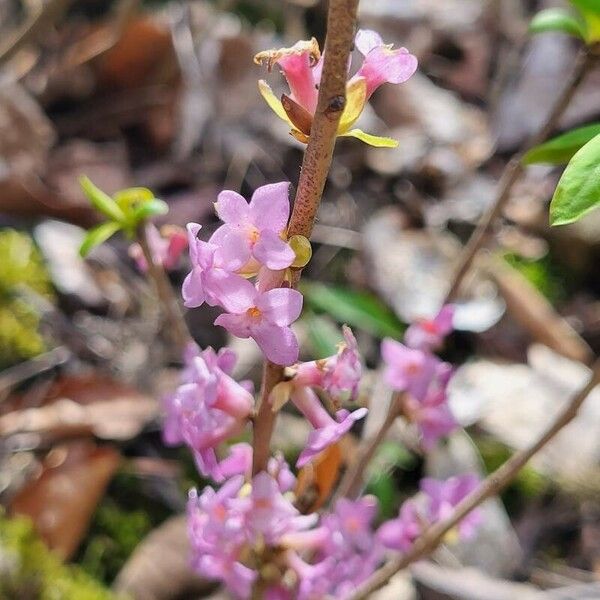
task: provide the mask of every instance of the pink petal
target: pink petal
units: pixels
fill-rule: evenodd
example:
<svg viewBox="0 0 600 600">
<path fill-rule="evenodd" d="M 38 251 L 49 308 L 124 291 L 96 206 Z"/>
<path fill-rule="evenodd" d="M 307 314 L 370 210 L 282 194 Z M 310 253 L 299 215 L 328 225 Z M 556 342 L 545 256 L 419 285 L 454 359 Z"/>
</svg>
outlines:
<svg viewBox="0 0 600 600">
<path fill-rule="evenodd" d="M 365 58 L 363 64 L 355 76 L 365 78 L 367 85 L 367 99 L 381 85 L 387 82 L 397 84 L 407 81 L 416 71 L 418 62 L 416 58 L 412 55 L 404 48 L 393 50 L 383 46 L 372 49 Z"/>
<path fill-rule="evenodd" d="M 280 233 L 286 228 L 289 217 L 290 208 L 289 193 L 289 182 L 281 182 L 258 187 L 254 193 L 250 202 L 249 208 L 251 221 L 261 231 L 266 229 Z"/>
<path fill-rule="evenodd" d="M 317 104 L 318 92 L 315 85 L 315 81 L 312 69 L 310 65 L 310 53 L 307 51 L 302 53 L 290 54 L 279 59 L 278 63 L 282 69 L 291 91 L 293 99 L 310 113 L 314 113 Z"/>
<path fill-rule="evenodd" d="M 214 255 L 214 261 L 215 267 L 223 269 L 227 271 L 236 271 L 240 269 L 244 266 L 250 257 L 250 246 L 245 235 L 229 226 L 225 225 L 215 232 L 211 238 L 211 244 L 216 240 L 220 241 Z M 220 235 L 215 235 L 218 231 Z"/>
<path fill-rule="evenodd" d="M 202 226 L 199 224 L 191 222 L 186 225 L 188 240 L 190 258 L 194 263 L 197 259 L 197 236 Z"/>
<path fill-rule="evenodd" d="M 381 37 L 377 32 L 370 30 L 361 30 L 356 33 L 355 40 L 355 46 L 358 51 L 365 56 L 372 50 L 377 47 L 384 45 L 384 43 Z"/>
<path fill-rule="evenodd" d="M 205 278 L 205 286 L 211 305 L 220 305 L 228 311 L 234 313 L 244 313 L 254 305 L 257 294 L 257 292 L 252 283 L 241 276 L 214 269 L 206 273 Z"/>
<path fill-rule="evenodd" d="M 285 288 L 276 288 L 266 292 L 259 296 L 256 306 L 262 311 L 266 320 L 278 326 L 287 326 L 294 322 L 299 316 L 302 309 L 303 301 L 303 297 L 301 293 L 296 290 Z"/>
<path fill-rule="evenodd" d="M 254 246 L 253 251 L 253 255 L 257 260 L 268 268 L 275 271 L 284 269 L 290 266 L 293 262 L 295 258 L 295 254 L 288 244 L 282 240 L 276 232 L 268 230 L 263 230 L 258 241 Z"/>
<path fill-rule="evenodd" d="M 240 227 L 247 223 L 249 214 L 249 209 L 247 201 L 239 193 L 229 190 L 225 190 L 218 195 L 218 199 L 215 204 L 215 208 L 219 217 L 223 222 L 231 225 Z"/>
<path fill-rule="evenodd" d="M 205 302 L 206 298 L 203 286 L 201 275 L 198 269 L 194 268 L 186 277 L 182 286 L 182 294 L 184 301 L 184 305 L 189 308 L 195 308 L 200 306 Z"/>
<path fill-rule="evenodd" d="M 245 315 L 223 313 L 216 318 L 213 325 L 218 325 L 223 327 L 233 335 L 242 338 L 248 338 L 251 334 L 249 328 L 249 318 Z"/>
<path fill-rule="evenodd" d="M 297 361 L 299 353 L 299 349 L 298 342 L 295 335 L 289 327 L 281 327 L 263 320 L 260 323 L 251 327 L 251 334 L 265 355 L 267 359 L 276 364 L 284 366 L 289 366 Z"/>
</svg>

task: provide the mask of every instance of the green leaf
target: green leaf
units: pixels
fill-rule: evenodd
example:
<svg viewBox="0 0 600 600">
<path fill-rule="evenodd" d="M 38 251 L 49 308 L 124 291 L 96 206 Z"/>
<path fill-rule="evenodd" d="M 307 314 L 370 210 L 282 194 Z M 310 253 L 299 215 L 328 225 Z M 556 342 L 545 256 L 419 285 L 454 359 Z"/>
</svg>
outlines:
<svg viewBox="0 0 600 600">
<path fill-rule="evenodd" d="M 302 282 L 301 289 L 309 306 L 319 311 L 328 313 L 337 321 L 368 332 L 378 337 L 401 337 L 405 328 L 390 308 L 369 292 L 358 292 L 348 288 L 331 286 L 315 282 Z"/>
<path fill-rule="evenodd" d="M 114 199 L 123 211 L 127 212 L 136 207 L 155 198 L 154 193 L 149 189 L 141 187 L 134 187 L 118 191 L 114 195 Z"/>
<path fill-rule="evenodd" d="M 154 216 L 167 214 L 169 210 L 168 205 L 163 201 L 155 198 L 151 200 L 146 201 L 135 208 L 132 215 L 132 220 L 137 224 L 146 219 Z"/>
<path fill-rule="evenodd" d="M 394 148 L 398 146 L 398 141 L 392 138 L 378 136 L 364 132 L 359 129 L 353 129 L 339 136 L 341 137 L 354 137 L 369 145 L 376 147 Z"/>
<path fill-rule="evenodd" d="M 120 223 L 124 223 L 126 219 L 124 213 L 115 201 L 107 194 L 94 185 L 88 177 L 82 176 L 79 180 L 81 186 L 84 192 L 96 209 L 109 218 Z"/>
<path fill-rule="evenodd" d="M 597 135 L 579 150 L 573 157 L 565 169 L 556 189 L 550 207 L 550 221 L 552 225 L 564 225 L 578 220 L 588 212 L 600 204 L 600 135 Z"/>
<path fill-rule="evenodd" d="M 577 7 L 585 22 L 585 39 L 588 45 L 600 41 L 600 0 L 571 0 L 572 4 Z"/>
<path fill-rule="evenodd" d="M 533 17 L 528 30 L 533 33 L 540 33 L 552 31 L 562 32 L 583 39 L 587 38 L 584 26 L 578 19 L 566 11 L 556 8 L 550 8 L 539 12 Z"/>
<path fill-rule="evenodd" d="M 600 15 L 600 0 L 570 0 L 572 4 L 582 11 L 587 11 L 591 13 Z"/>
<path fill-rule="evenodd" d="M 566 164 L 578 150 L 593 138 L 600 133 L 600 122 L 571 130 L 529 150 L 524 156 L 522 160 L 523 164 L 535 164 L 539 163 L 558 164 Z"/>
<path fill-rule="evenodd" d="M 101 244 L 111 237 L 111 236 L 122 228 L 121 224 L 114 221 L 108 221 L 97 226 L 88 231 L 80 247 L 79 254 L 84 257 L 95 247 Z"/>
</svg>

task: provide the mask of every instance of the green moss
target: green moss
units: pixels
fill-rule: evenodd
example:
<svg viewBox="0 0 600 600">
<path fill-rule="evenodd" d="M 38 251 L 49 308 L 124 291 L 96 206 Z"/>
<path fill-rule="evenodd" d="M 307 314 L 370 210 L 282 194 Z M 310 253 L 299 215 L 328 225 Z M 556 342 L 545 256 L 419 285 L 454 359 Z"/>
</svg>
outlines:
<svg viewBox="0 0 600 600">
<path fill-rule="evenodd" d="M 35 534 L 29 520 L 24 518 L 8 518 L 0 514 L 0 598 L 8 600 L 116 600 L 117 597 L 107 590 L 76 566 L 64 565 L 56 556 L 52 554 Z"/>
<path fill-rule="evenodd" d="M 29 236 L 11 229 L 0 230 L 0 369 L 5 368 L 22 360 L 36 356 L 45 349 L 44 341 L 38 330 L 39 324 L 39 316 L 36 310 L 26 299 L 26 292 L 33 292 L 47 299 L 51 299 L 53 295 L 49 277 L 39 253 Z"/>
</svg>

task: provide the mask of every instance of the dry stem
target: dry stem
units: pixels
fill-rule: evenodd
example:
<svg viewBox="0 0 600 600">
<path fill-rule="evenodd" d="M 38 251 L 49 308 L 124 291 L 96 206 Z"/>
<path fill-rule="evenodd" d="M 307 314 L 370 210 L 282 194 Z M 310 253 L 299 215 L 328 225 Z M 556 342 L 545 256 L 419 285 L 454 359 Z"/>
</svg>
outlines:
<svg viewBox="0 0 600 600">
<path fill-rule="evenodd" d="M 583 389 L 576 394 L 545 431 L 531 446 L 516 453 L 500 467 L 486 478 L 477 488 L 457 505 L 451 515 L 426 529 L 415 542 L 410 551 L 389 562 L 377 571 L 355 591 L 349 600 L 359 600 L 367 598 L 369 594 L 384 585 L 393 575 L 413 562 L 432 552 L 442 541 L 447 532 L 452 529 L 470 512 L 484 501 L 500 492 L 515 476 L 526 463 L 562 429 L 576 417 L 581 406 L 589 394 L 600 381 L 600 360 L 596 360 L 590 379 Z"/>
<path fill-rule="evenodd" d="M 320 84 L 317 107 L 311 129 L 309 141 L 304 156 L 294 205 L 288 229 L 288 236 L 299 235 L 310 237 L 331 163 L 338 125 L 345 105 L 345 94 L 347 75 L 347 63 L 354 37 L 358 0 L 330 0 L 328 14 L 323 71 Z M 282 368 L 266 361 L 264 369 L 260 397 L 260 404 L 254 425 L 253 446 L 253 474 L 264 470 L 270 453 L 270 443 L 276 415 L 271 409 L 269 396 L 274 386 L 282 378 Z M 296 286 L 302 272 L 298 270 L 294 273 L 292 285 Z"/>
<path fill-rule="evenodd" d="M 167 275 L 161 264 L 155 262 L 148 240 L 146 226 L 142 224 L 138 229 L 137 237 L 143 252 L 148 268 L 148 274 L 153 283 L 161 305 L 162 311 L 167 322 L 170 336 L 180 355 L 187 343 L 192 339 L 180 309 L 179 304 Z"/>
</svg>

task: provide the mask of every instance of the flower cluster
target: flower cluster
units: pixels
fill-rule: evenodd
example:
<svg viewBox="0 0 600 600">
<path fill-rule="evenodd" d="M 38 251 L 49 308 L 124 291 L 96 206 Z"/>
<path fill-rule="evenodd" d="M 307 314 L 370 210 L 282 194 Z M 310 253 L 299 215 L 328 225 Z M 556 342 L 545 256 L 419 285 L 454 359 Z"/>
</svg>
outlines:
<svg viewBox="0 0 600 600">
<path fill-rule="evenodd" d="M 217 353 L 211 348 L 200 351 L 195 344 L 190 344 L 184 355 L 185 367 L 182 373 L 182 382 L 175 392 L 165 399 L 165 418 L 163 428 L 163 437 L 166 444 L 173 445 L 184 443 L 191 448 L 199 471 L 217 482 L 237 473 L 245 473 L 251 460 L 243 446 L 232 446 L 230 456 L 220 463 L 217 459 L 216 447 L 242 431 L 254 408 L 254 400 L 249 383 L 239 384 L 230 375 L 236 360 L 234 352 L 225 349 Z"/>
<path fill-rule="evenodd" d="M 283 94 L 280 101 L 265 80 L 259 80 L 259 90 L 270 108 L 291 127 L 291 135 L 303 143 L 307 143 L 317 105 L 318 91 L 322 74 L 323 60 L 317 41 L 313 38 L 309 41 L 300 41 L 290 48 L 275 49 L 261 52 L 255 56 L 255 62 L 259 64 L 265 63 L 270 71 L 275 63 L 280 67 L 290 89 L 290 95 Z M 398 143 L 393 139 L 371 135 L 353 127 L 374 91 L 384 83 L 400 84 L 406 81 L 416 72 L 417 60 L 406 48 L 393 49 L 392 45 L 387 45 L 375 31 L 359 30 L 356 35 L 355 46 L 363 57 L 362 64 L 355 74 L 348 79 L 346 86 L 346 104 L 339 123 L 337 135 L 355 137 L 370 145 L 384 147 L 395 147 Z"/>
<path fill-rule="evenodd" d="M 432 351 L 440 346 L 444 338 L 452 329 L 453 307 L 448 304 L 433 320 L 421 320 L 411 325 L 405 333 L 405 344 L 386 338 L 382 343 L 381 351 L 386 367 L 384 375 L 385 381 L 394 391 L 403 392 L 401 397 L 402 411 L 406 419 L 417 427 L 420 433 L 423 448 L 428 450 L 441 438 L 447 435 L 455 429 L 457 424 L 447 403 L 447 386 L 453 373 L 451 365 L 439 359 Z"/>
<path fill-rule="evenodd" d="M 192 268 L 183 285 L 182 291 L 186 307 L 197 307 L 205 303 L 214 306 L 221 306 L 226 312 L 216 319 L 215 324 L 222 326 L 234 335 L 243 338 L 253 337 L 269 361 L 282 365 L 292 365 L 298 358 L 298 342 L 290 326 L 299 316 L 302 308 L 302 296 L 298 291 L 288 288 L 263 289 L 261 281 L 268 280 L 273 272 L 286 269 L 294 263 L 296 254 L 287 241 L 287 225 L 289 217 L 288 182 L 260 186 L 254 193 L 249 203 L 234 191 L 221 191 L 215 205 L 217 213 L 223 223 L 206 242 L 197 238 L 201 225 L 193 223 L 188 224 L 189 249 Z M 247 278 L 258 274 L 256 285 Z"/>
<path fill-rule="evenodd" d="M 362 419 L 367 413 L 367 408 L 360 408 L 352 412 L 339 408 L 342 401 L 355 399 L 362 371 L 361 361 L 355 337 L 346 325 L 343 330 L 345 341 L 339 345 L 337 354 L 325 359 L 301 363 L 290 369 L 288 380 L 278 384 L 273 391 L 271 399 L 274 408 L 277 409 L 290 399 L 299 411 L 304 415 L 313 428 L 309 435 L 307 442 L 298 459 L 296 467 L 302 467 L 348 432 L 356 421 Z M 314 389 L 324 391 L 338 409 L 334 418 L 326 411 Z"/>
<path fill-rule="evenodd" d="M 377 539 L 386 548 L 397 551 L 406 552 L 425 527 L 448 517 L 456 506 L 478 486 L 478 479 L 473 473 L 459 476 L 452 477 L 445 481 L 428 478 L 423 479 L 420 484 L 421 494 L 415 498 L 408 500 L 401 506 L 398 517 L 383 523 L 377 533 Z M 474 535 L 481 520 L 481 513 L 476 510 L 471 512 L 462 520 L 454 531 L 450 531 L 446 537 L 450 540 L 458 538 L 467 539 Z"/>
<path fill-rule="evenodd" d="M 369 495 L 356 500 L 339 499 L 330 513 L 301 515 L 293 504 L 294 495 L 289 490 L 294 477 L 287 471 L 287 484 L 282 484 L 275 465 L 271 462 L 268 472 L 259 473 L 246 485 L 242 476 L 233 477 L 217 491 L 208 486 L 200 495 L 193 489 L 190 493 L 188 507 L 189 530 L 195 567 L 202 576 L 222 581 L 235 598 L 249 598 L 260 571 L 264 586 L 264 598 L 315 600 L 327 597 L 345 599 L 381 564 L 387 550 L 407 551 L 424 527 L 444 519 L 454 507 L 476 487 L 477 479 L 470 475 L 455 477 L 445 481 L 424 478 L 421 484 L 421 494 L 403 504 L 398 517 L 382 524 L 377 530 L 374 526 L 378 509 L 377 500 Z M 473 512 L 461 522 L 455 533 L 462 538 L 471 537 L 480 521 L 480 513 Z"/>
</svg>

